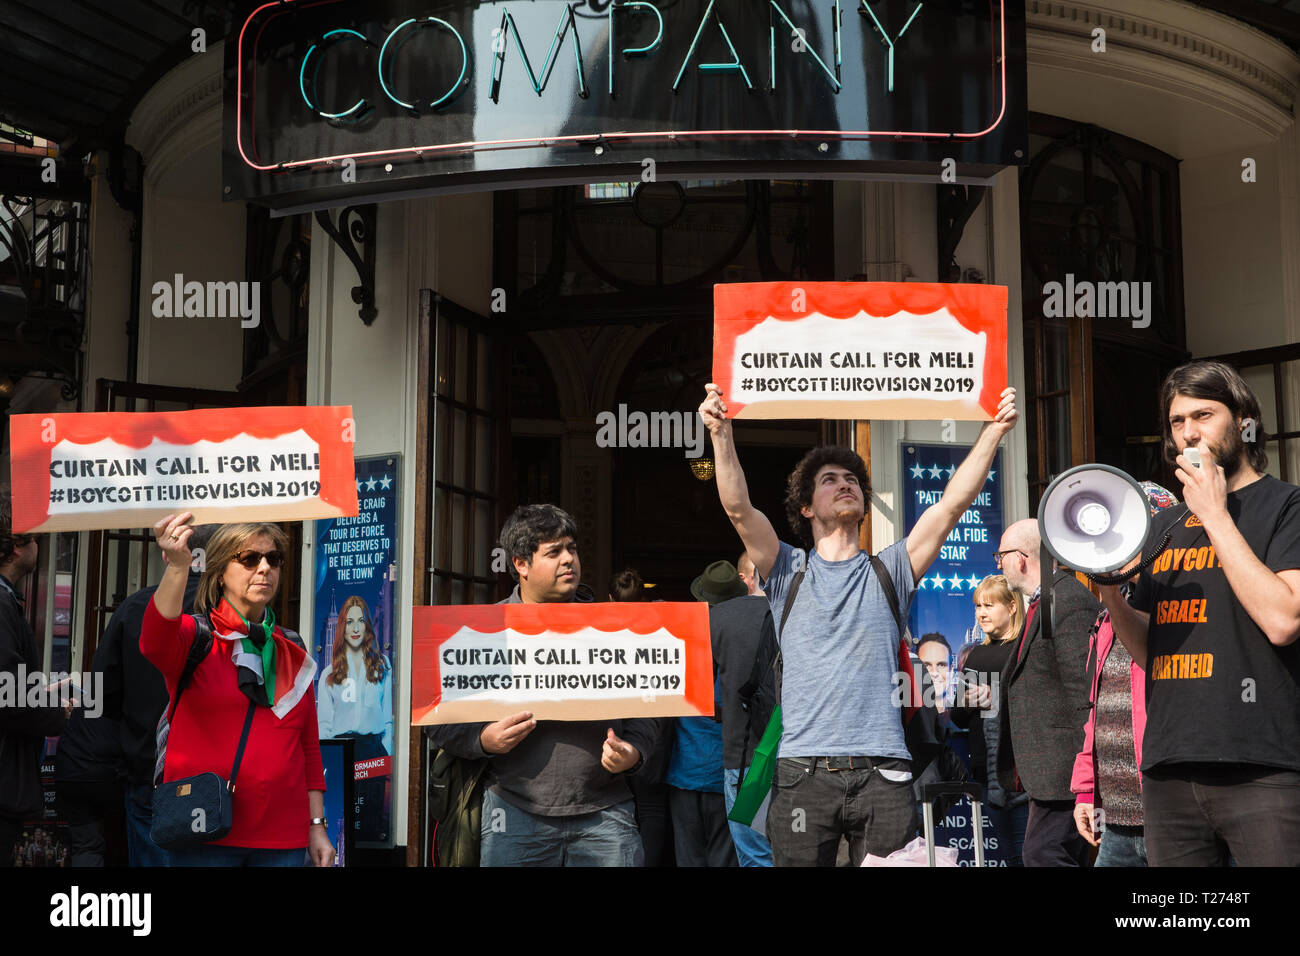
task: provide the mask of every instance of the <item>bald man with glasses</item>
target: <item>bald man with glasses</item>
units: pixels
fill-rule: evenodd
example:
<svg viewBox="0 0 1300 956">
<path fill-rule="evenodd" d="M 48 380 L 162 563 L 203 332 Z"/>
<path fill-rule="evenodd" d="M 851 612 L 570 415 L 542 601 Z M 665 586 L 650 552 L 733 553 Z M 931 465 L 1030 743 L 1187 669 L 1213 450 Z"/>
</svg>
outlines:
<svg viewBox="0 0 1300 956">
<path fill-rule="evenodd" d="M 1008 715 L 999 728 L 998 779 L 1009 793 L 1028 792 L 1031 807 L 1023 847 L 1024 866 L 1088 866 L 1089 849 L 1073 824 L 1074 795 L 1070 787 L 1074 759 L 1081 746 L 1090 703 L 1088 667 L 1089 632 L 1101 605 L 1070 571 L 1052 571 L 1053 612 L 1050 639 L 1042 633 L 1040 542 L 1036 520 L 1026 519 L 1008 526 L 993 557 L 1011 587 L 1026 597 L 1026 622 L 1000 683 L 1002 713 Z"/>
</svg>

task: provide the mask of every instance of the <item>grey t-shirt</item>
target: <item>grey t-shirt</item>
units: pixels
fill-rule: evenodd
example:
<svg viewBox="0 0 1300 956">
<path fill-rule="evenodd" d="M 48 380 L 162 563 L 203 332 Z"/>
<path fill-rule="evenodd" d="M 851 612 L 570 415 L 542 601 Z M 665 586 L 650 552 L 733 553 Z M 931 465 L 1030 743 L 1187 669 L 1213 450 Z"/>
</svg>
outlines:
<svg viewBox="0 0 1300 956">
<path fill-rule="evenodd" d="M 781 702 L 783 731 L 779 752 L 780 757 L 858 756 L 863 755 L 909 759 L 899 710 L 894 703 L 900 633 L 866 551 L 842 562 L 825 561 L 814 550 L 809 556 L 782 541 L 777 559 L 764 586 L 778 627 L 793 576 L 807 563 L 806 573 L 780 639 L 783 662 Z M 901 613 L 906 615 L 915 587 L 905 539 L 878 554 L 893 579 Z"/>
</svg>

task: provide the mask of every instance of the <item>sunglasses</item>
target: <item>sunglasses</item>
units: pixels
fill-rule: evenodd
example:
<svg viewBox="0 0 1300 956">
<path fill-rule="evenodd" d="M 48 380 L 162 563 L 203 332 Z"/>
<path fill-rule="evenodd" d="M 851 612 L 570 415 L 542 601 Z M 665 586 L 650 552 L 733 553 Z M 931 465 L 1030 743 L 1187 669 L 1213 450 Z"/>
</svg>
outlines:
<svg viewBox="0 0 1300 956">
<path fill-rule="evenodd" d="M 267 552 L 261 552 L 256 550 L 248 549 L 235 554 L 231 559 L 249 570 L 256 570 L 260 565 L 264 557 L 270 568 L 275 569 L 281 567 L 284 561 L 284 553 L 278 549 Z"/>
</svg>

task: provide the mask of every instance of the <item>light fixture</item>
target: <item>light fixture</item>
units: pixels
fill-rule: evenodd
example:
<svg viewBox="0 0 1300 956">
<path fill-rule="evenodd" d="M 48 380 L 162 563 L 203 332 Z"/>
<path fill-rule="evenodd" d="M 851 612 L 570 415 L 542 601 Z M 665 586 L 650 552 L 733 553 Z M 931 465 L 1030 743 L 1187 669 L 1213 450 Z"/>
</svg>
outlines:
<svg viewBox="0 0 1300 956">
<path fill-rule="evenodd" d="M 691 460 L 690 465 L 691 471 L 698 480 L 703 481 L 709 481 L 714 477 L 715 469 L 713 458 L 706 456 L 702 456 Z"/>
</svg>

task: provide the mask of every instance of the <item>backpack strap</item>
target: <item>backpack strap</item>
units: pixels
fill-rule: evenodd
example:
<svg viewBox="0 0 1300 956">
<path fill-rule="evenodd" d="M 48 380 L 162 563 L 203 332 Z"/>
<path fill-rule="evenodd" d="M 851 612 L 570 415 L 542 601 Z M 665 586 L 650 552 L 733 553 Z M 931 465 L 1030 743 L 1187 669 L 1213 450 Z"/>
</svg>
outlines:
<svg viewBox="0 0 1300 956">
<path fill-rule="evenodd" d="M 182 672 L 177 684 L 177 691 L 168 714 L 168 725 L 173 721 L 175 712 L 184 689 L 190 682 L 197 668 L 210 651 L 213 643 L 213 636 L 209 620 L 206 615 L 193 615 L 196 627 L 196 634 L 191 646 Z"/>
<path fill-rule="evenodd" d="M 783 662 L 781 646 L 781 636 L 792 609 L 793 604 L 805 575 L 805 570 L 801 570 L 793 576 L 789 590 L 784 603 L 779 629 L 776 633 L 777 651 L 773 664 L 775 675 L 776 701 L 779 707 L 781 697 L 783 670 Z"/>
<path fill-rule="evenodd" d="M 904 625 L 893 581 L 886 565 L 876 554 L 871 554 L 870 560 L 883 589 L 888 603 L 894 617 L 901 640 L 904 630 Z"/>
<path fill-rule="evenodd" d="M 168 709 L 159 718 L 155 735 L 155 764 L 152 783 L 156 787 L 162 780 L 165 762 L 166 746 L 174 716 L 184 689 L 190 682 L 197 668 L 210 652 L 213 642 L 213 637 L 209 621 L 205 615 L 192 615 L 195 621 L 196 633 L 177 684 L 176 693 Z"/>
</svg>

